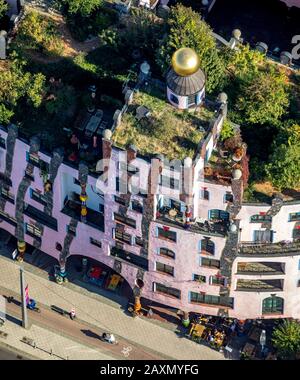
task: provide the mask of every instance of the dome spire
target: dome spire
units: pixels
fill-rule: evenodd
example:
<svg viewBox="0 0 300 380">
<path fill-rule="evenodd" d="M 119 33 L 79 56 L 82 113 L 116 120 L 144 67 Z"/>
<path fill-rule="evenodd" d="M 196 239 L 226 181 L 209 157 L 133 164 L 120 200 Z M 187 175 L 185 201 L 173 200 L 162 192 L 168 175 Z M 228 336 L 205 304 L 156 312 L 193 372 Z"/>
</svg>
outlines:
<svg viewBox="0 0 300 380">
<path fill-rule="evenodd" d="M 179 49 L 173 54 L 172 59 L 172 67 L 173 69 L 176 73 L 177 74 L 181 76 L 188 76 L 193 74 L 198 70 L 200 66 L 200 62 L 199 58 L 197 54 L 193 49 L 184 47 Z"/>
</svg>

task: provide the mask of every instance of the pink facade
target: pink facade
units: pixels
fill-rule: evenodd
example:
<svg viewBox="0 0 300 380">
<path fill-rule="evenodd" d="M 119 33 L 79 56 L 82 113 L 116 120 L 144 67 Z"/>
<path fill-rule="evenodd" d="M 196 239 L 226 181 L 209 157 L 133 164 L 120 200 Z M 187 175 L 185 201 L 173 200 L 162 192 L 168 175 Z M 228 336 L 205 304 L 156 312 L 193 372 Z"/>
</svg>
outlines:
<svg viewBox="0 0 300 380">
<path fill-rule="evenodd" d="M 280 0 L 287 4 L 288 7 L 293 7 L 291 6 L 300 7 L 300 0 Z"/>
</svg>

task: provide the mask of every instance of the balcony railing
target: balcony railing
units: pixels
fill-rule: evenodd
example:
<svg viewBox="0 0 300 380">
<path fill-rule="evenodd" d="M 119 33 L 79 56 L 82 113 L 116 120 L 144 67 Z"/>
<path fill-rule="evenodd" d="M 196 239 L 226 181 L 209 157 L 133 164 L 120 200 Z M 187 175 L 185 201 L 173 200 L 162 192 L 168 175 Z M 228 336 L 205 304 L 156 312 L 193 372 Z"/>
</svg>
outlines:
<svg viewBox="0 0 300 380">
<path fill-rule="evenodd" d="M 159 209 L 156 215 L 157 220 L 165 224 L 183 229 L 187 229 L 192 232 L 197 233 L 208 235 L 226 236 L 228 231 L 229 226 L 229 222 L 223 221 L 214 222 L 210 221 L 197 221 L 197 219 L 191 219 L 188 223 L 183 213 L 177 210 L 168 207 L 164 207 Z"/>
<path fill-rule="evenodd" d="M 249 242 L 242 242 L 239 244 L 238 253 L 241 255 L 259 256 L 270 255 L 300 255 L 300 239 L 292 241 L 283 241 L 275 243 L 271 243 Z"/>
<path fill-rule="evenodd" d="M 96 229 L 100 230 L 104 233 L 104 215 L 101 213 L 87 207 L 87 213 L 86 220 L 85 224 L 86 224 Z M 63 208 L 61 212 L 77 220 L 81 221 L 81 204 L 74 201 L 70 199 L 68 199 Z"/>
</svg>

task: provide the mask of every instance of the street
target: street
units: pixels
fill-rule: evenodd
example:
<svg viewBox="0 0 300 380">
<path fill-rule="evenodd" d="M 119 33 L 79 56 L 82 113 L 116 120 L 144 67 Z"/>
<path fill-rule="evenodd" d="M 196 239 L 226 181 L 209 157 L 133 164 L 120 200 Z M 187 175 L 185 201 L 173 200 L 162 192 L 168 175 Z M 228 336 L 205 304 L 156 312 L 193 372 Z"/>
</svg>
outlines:
<svg viewBox="0 0 300 380">
<path fill-rule="evenodd" d="M 89 346 L 99 348 L 104 352 L 108 353 L 117 359 L 124 359 L 126 356 L 126 352 L 130 352 L 129 360 L 156 360 L 161 359 L 161 355 L 155 355 L 137 346 L 126 340 L 117 338 L 118 343 L 117 345 L 101 342 L 100 337 L 104 331 L 101 331 L 97 328 L 92 328 L 87 324 L 77 320 L 72 320 L 66 316 L 62 316 L 53 311 L 39 305 L 42 313 L 38 313 L 34 311 L 28 310 L 28 315 L 30 323 L 34 323 L 51 330 L 63 332 L 64 335 L 69 337 Z M 7 303 L 7 314 L 14 317 L 21 319 L 21 306 L 19 301 L 14 299 L 12 303 Z M 1 294 L 5 296 L 6 295 L 2 290 Z"/>
</svg>

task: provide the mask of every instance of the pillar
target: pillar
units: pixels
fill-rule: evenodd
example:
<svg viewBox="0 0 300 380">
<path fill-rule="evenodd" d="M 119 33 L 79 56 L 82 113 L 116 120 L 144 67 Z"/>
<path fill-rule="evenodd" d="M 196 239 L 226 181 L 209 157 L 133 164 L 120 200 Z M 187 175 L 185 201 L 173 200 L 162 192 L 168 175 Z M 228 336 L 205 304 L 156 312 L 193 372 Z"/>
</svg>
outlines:
<svg viewBox="0 0 300 380">
<path fill-rule="evenodd" d="M 24 258 L 24 256 L 26 249 L 26 243 L 24 241 L 20 241 L 20 239 L 17 243 L 18 255 L 17 259 L 19 262 L 23 262 Z"/>
</svg>

